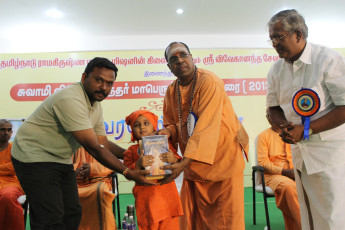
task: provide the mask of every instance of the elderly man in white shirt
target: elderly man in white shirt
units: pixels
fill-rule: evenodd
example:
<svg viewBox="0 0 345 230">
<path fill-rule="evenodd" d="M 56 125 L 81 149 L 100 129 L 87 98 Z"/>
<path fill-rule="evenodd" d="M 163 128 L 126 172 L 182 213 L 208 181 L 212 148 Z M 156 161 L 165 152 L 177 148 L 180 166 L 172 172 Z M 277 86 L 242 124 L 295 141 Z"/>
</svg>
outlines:
<svg viewBox="0 0 345 230">
<path fill-rule="evenodd" d="M 270 39 L 280 58 L 270 69 L 267 79 L 267 99 L 266 104 L 269 108 L 272 120 L 276 125 L 280 125 L 283 130 L 281 136 L 284 142 L 292 143 L 291 147 L 302 220 L 302 229 L 318 229 L 322 230 L 335 229 L 345 229 L 345 222 L 343 216 L 345 204 L 345 199 L 343 195 L 345 190 L 345 182 L 343 178 L 345 171 L 345 58 L 333 50 L 307 42 L 308 30 L 303 17 L 295 10 L 285 10 L 274 15 L 268 23 Z M 303 88 L 316 92 L 320 100 L 319 107 L 315 114 L 310 117 L 310 125 L 308 130 L 307 122 L 302 122 L 301 116 L 296 113 L 292 103 L 295 93 Z"/>
</svg>

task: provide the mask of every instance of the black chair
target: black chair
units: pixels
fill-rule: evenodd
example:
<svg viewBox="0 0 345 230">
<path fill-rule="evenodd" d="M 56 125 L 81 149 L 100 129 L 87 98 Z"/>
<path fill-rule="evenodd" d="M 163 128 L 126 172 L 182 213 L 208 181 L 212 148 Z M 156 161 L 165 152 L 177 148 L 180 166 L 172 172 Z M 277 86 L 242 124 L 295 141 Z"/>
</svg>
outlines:
<svg viewBox="0 0 345 230">
<path fill-rule="evenodd" d="M 116 200 L 114 198 L 113 205 L 113 211 L 115 218 L 117 215 L 118 229 L 120 229 L 122 228 L 121 223 L 120 206 L 119 192 L 118 183 L 118 179 L 117 172 L 114 172 L 111 174 L 112 178 L 112 191 L 116 196 Z M 117 208 L 117 214 L 116 216 L 115 205 Z M 116 203 L 114 202 L 116 201 Z"/>
<path fill-rule="evenodd" d="M 264 168 L 260 166 L 253 166 L 252 169 L 252 181 L 253 189 L 252 187 L 253 195 L 253 224 L 256 225 L 256 192 L 264 194 L 263 195 L 265 210 L 267 228 L 268 230 L 272 229 L 270 227 L 269 215 L 268 211 L 267 198 L 274 197 L 274 192 L 269 186 L 265 186 L 264 174 L 265 168 Z"/>
</svg>

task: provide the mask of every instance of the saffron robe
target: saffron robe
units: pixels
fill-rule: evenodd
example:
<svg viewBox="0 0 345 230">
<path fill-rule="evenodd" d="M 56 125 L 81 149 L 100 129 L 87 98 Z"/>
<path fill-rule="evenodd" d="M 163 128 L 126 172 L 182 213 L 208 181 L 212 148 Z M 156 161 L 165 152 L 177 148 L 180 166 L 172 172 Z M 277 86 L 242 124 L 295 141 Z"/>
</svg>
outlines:
<svg viewBox="0 0 345 230">
<path fill-rule="evenodd" d="M 186 86 L 180 86 L 181 98 L 182 121 L 179 120 L 177 81 L 173 82 L 167 89 L 164 101 L 163 114 L 163 122 L 165 127 L 171 129 L 173 142 L 179 144 L 183 156 L 192 160 L 184 171 L 184 179 L 181 196 L 185 217 L 180 218 L 180 229 L 194 229 L 194 226 L 202 226 L 202 229 L 244 229 L 244 186 L 235 186 L 235 183 L 243 184 L 243 172 L 248 151 L 248 136 L 233 109 L 231 102 L 224 89 L 224 82 L 212 72 L 197 68 L 196 81 L 192 105 L 192 111 L 198 119 L 192 135 L 187 141 L 187 129 L 186 122 L 189 110 L 190 95 L 193 83 Z M 199 195 L 208 202 L 198 199 Z M 231 202 L 221 202 L 229 198 Z M 198 196 L 194 196 L 193 192 L 198 192 Z M 209 207 L 212 213 L 208 212 Z M 193 203 L 193 208 L 189 205 Z"/>
<path fill-rule="evenodd" d="M 275 194 L 276 202 L 277 207 L 282 211 L 286 230 L 297 230 L 301 229 L 301 220 L 300 209 L 298 201 L 296 185 L 295 181 L 285 176 L 281 175 L 283 169 L 293 169 L 291 150 L 290 145 L 282 141 L 278 133 L 269 128 L 258 135 L 257 142 L 257 150 L 258 164 L 266 169 L 264 177 L 265 179 L 265 185 L 271 187 Z"/>
<path fill-rule="evenodd" d="M 72 157 L 74 164 L 74 168 L 76 169 L 80 167 L 85 163 L 89 163 L 91 171 L 90 173 L 90 177 L 85 180 L 81 179 L 77 179 L 78 188 L 80 203 L 82 207 L 82 218 L 78 230 L 111 230 L 116 229 L 115 219 L 112 208 L 112 203 L 116 195 L 112 193 L 111 180 L 112 179 L 110 175 L 113 171 L 103 166 L 87 152 L 84 148 L 80 148 Z"/>
<path fill-rule="evenodd" d="M 139 229 L 150 229 L 150 226 L 156 226 L 157 229 L 162 229 L 162 226 L 167 226 L 165 222 L 169 223 L 169 229 L 174 230 L 178 230 L 178 219 L 177 217 L 183 215 L 182 207 L 180 198 L 177 189 L 175 182 L 174 181 L 167 184 L 162 185 L 150 186 L 144 186 L 137 183 L 135 185 L 133 188 L 133 194 L 135 198 L 135 205 L 138 225 Z M 124 164 L 131 169 L 135 169 L 135 162 L 139 159 L 139 155 L 138 151 L 139 145 L 137 144 L 129 147 L 127 151 L 125 151 L 124 156 Z M 170 148 L 174 153 L 177 158 L 180 159 L 173 147 L 170 144 Z M 162 225 L 157 228 L 157 223 Z"/>
<path fill-rule="evenodd" d="M 23 230 L 24 228 L 24 223 L 23 210 L 21 206 L 17 200 L 19 196 L 24 195 L 24 193 L 16 176 L 11 159 L 11 153 L 12 143 L 9 143 L 8 147 L 4 150 L 0 152 L 0 229 Z"/>
</svg>

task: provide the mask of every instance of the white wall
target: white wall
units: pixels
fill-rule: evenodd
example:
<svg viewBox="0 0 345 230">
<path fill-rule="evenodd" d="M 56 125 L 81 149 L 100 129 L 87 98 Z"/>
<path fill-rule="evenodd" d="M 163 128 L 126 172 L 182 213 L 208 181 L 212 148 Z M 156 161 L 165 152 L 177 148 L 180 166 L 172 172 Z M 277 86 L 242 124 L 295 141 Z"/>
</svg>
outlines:
<svg viewBox="0 0 345 230">
<path fill-rule="evenodd" d="M 126 50 L 151 50 L 164 49 L 171 41 L 183 41 L 192 49 L 199 49 L 220 48 L 224 49 L 251 48 L 272 48 L 267 42 L 268 35 L 217 35 L 173 35 L 129 36 L 114 36 L 110 37 L 90 36 L 70 36 L 62 33 L 60 37 L 46 35 L 46 37 L 29 35 L 26 37 L 19 36 L 16 38 L 9 38 L 0 37 L 0 53 L 25 53 L 48 52 L 62 52 L 85 51 L 103 51 Z M 332 36 L 332 33 L 325 34 L 318 30 L 310 30 L 308 41 L 325 45 L 334 48 L 345 48 L 345 40 L 343 36 Z"/>
<path fill-rule="evenodd" d="M 54 37 L 39 37 L 29 36 L 25 38 L 21 37 L 8 39 L 0 38 L 0 53 L 22 53 L 45 52 L 97 51 L 120 50 L 151 50 L 164 49 L 171 41 L 183 41 L 192 48 L 202 49 L 211 48 L 270 48 L 266 41 L 267 41 L 267 35 L 166 35 L 162 36 L 158 35 L 146 36 L 129 36 L 107 37 L 93 37 L 87 36 L 81 37 L 64 35 L 66 36 Z"/>
</svg>

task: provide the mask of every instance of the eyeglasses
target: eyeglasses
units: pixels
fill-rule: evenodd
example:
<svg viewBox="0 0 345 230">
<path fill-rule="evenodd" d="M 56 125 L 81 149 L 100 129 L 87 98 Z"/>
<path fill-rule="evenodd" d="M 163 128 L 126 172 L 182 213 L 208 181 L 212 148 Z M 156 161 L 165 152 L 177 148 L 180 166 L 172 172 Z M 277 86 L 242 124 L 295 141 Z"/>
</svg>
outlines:
<svg viewBox="0 0 345 230">
<path fill-rule="evenodd" d="M 275 37 L 271 39 L 267 40 L 268 43 L 272 45 L 279 42 L 279 41 L 283 39 L 288 35 L 291 33 L 288 33 L 279 37 Z"/>
<path fill-rule="evenodd" d="M 179 57 L 177 56 L 173 56 L 169 58 L 169 63 L 173 65 L 178 63 L 178 58 L 185 59 L 189 56 L 190 56 L 190 54 L 182 52 L 180 54 L 179 52 Z"/>
</svg>

